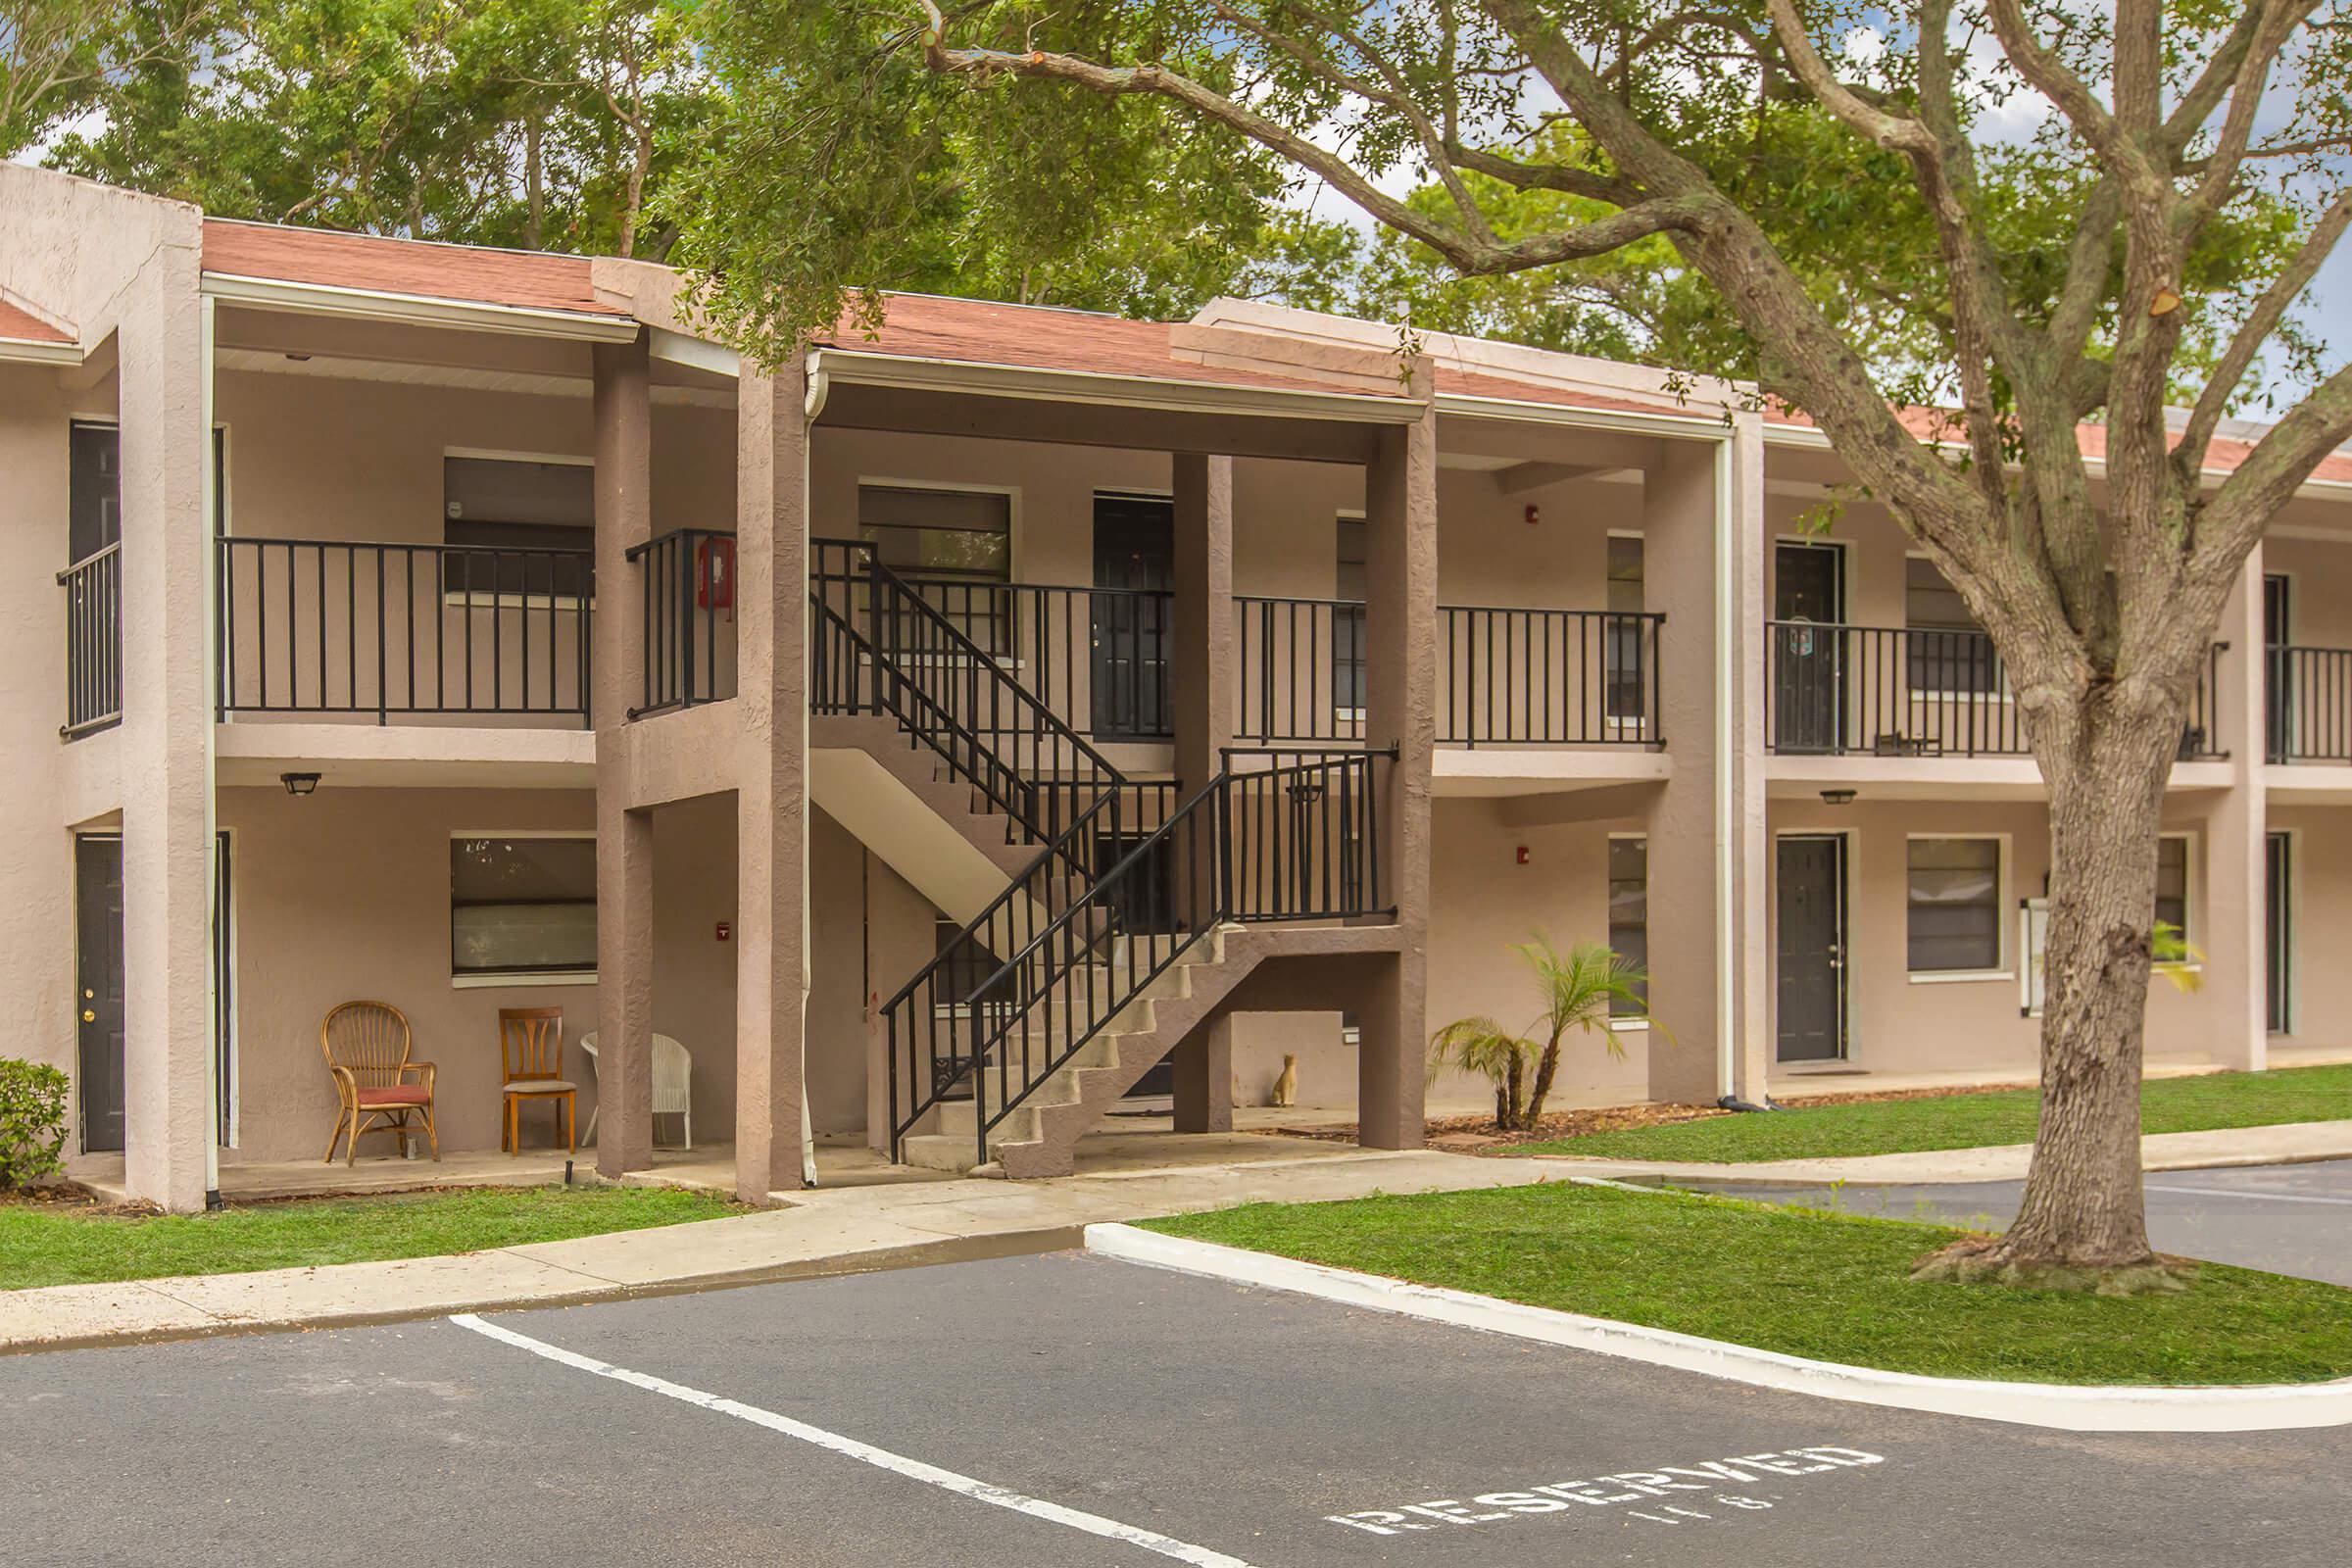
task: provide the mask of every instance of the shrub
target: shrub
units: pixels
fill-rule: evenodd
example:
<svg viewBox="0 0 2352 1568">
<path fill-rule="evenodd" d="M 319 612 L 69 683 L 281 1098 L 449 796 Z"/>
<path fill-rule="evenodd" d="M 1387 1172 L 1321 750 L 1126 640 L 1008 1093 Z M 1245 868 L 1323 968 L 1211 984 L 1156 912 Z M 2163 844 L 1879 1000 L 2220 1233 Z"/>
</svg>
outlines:
<svg viewBox="0 0 2352 1568">
<path fill-rule="evenodd" d="M 70 1084 L 67 1075 L 55 1066 L 0 1057 L 0 1190 L 29 1185 L 62 1170 L 67 1132 L 67 1107 Z"/>
</svg>

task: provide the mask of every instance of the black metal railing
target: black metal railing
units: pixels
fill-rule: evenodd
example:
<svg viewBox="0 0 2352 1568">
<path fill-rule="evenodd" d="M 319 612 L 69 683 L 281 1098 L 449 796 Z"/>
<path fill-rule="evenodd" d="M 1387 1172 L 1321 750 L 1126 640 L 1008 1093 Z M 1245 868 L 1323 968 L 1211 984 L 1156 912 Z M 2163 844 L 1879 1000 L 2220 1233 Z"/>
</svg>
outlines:
<svg viewBox="0 0 2352 1568">
<path fill-rule="evenodd" d="M 625 559 L 639 569 L 643 676 L 641 704 L 628 711 L 631 719 L 736 696 L 736 556 L 733 532 L 688 528 L 673 530 L 629 548 Z"/>
<path fill-rule="evenodd" d="M 119 542 L 105 546 L 58 574 L 57 581 L 66 590 L 67 662 L 67 716 L 59 734 L 70 740 L 104 728 L 122 719 L 122 697 L 121 547 Z"/>
<path fill-rule="evenodd" d="M 593 555 L 584 551 L 222 537 L 219 547 L 219 708 L 221 713 L 248 712 L 399 715 L 559 715 L 588 722 Z"/>
<path fill-rule="evenodd" d="M 2275 762 L 2307 761 L 2352 762 L 2352 650 L 2274 644 L 2266 649 L 2265 725 L 2268 760 Z"/>
<path fill-rule="evenodd" d="M 1775 753 L 1896 757 L 2030 757 L 2031 745 L 2007 674 L 1988 634 L 1975 630 L 1887 628 L 1775 620 L 1766 625 L 1766 746 Z M 2180 753 L 2184 760 L 2220 758 L 2218 719 L 2219 659 L 2228 644 L 2215 644 L 2191 698 Z"/>
<path fill-rule="evenodd" d="M 946 1101 L 971 1102 L 976 1162 L 986 1161 L 990 1134 L 1200 941 L 1227 921 L 1348 918 L 1382 912 L 1373 768 L 1389 764 L 1391 755 L 1356 752 L 1221 773 L 1173 808 L 1154 829 L 1130 835 L 1114 819 L 1119 808 L 1100 801 L 1038 858 L 1032 869 L 885 1004 L 894 1158 L 920 1120 Z M 1083 876 L 1061 876 L 1090 839 L 1107 863 Z"/>
<path fill-rule="evenodd" d="M 1446 745 L 1661 745 L 1658 705 L 1662 614 L 1478 606 L 1442 606 L 1440 610 L 1438 742 Z M 1361 742 L 1368 686 L 1365 605 L 1354 601 L 1236 596 L 1237 738 L 1263 744 Z"/>
<path fill-rule="evenodd" d="M 1266 743 L 1360 741 L 1364 732 L 1367 678 L 1366 607 L 1356 601 L 1235 596 L 1237 688 L 1234 732 L 1237 738 Z"/>
<path fill-rule="evenodd" d="M 856 547 L 829 540 L 812 552 L 811 704 L 818 713 L 885 712 L 939 756 L 996 810 L 1011 819 L 1023 843 L 1052 846 L 1098 800 L 1128 782 L 1106 758 L 911 584 Z"/>
<path fill-rule="evenodd" d="M 1166 591 L 1001 582 L 901 571 L 899 581 L 996 661 L 1071 729 L 1100 741 L 1165 741 L 1172 733 L 1169 664 L 1173 643 L 1173 595 Z M 828 596 L 853 623 L 864 624 L 866 598 L 858 586 L 873 552 L 859 541 L 825 539 L 812 542 L 811 580 L 835 586 Z"/>
<path fill-rule="evenodd" d="M 1437 738 L 1441 744 L 1632 745 L 1662 745 L 1659 711 L 1659 652 L 1664 616 L 1658 613 L 1451 606 L 1440 608 L 1440 706 Z"/>
</svg>

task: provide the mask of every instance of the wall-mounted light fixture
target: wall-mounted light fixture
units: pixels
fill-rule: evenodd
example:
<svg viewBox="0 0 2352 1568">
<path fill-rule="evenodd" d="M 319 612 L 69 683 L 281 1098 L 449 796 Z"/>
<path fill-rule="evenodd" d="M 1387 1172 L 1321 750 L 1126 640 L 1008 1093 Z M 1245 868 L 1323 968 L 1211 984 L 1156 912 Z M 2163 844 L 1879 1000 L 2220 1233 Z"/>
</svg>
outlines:
<svg viewBox="0 0 2352 1568">
<path fill-rule="evenodd" d="M 280 774 L 280 782 L 290 796 L 306 797 L 314 793 L 320 782 L 321 774 L 315 772 L 301 772 L 289 771 Z"/>
<path fill-rule="evenodd" d="M 1850 805 L 1856 799 L 1857 791 L 1851 788 L 1833 788 L 1820 791 L 1820 798 L 1827 805 L 1833 807 L 1842 807 Z"/>
</svg>

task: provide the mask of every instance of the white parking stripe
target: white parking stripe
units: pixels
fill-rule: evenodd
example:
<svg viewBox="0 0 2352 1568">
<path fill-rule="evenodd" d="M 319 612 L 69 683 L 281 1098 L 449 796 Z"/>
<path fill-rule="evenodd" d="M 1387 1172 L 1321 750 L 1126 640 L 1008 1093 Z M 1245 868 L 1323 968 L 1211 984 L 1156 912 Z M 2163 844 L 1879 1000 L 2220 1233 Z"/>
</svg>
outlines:
<svg viewBox="0 0 2352 1568">
<path fill-rule="evenodd" d="M 1241 1559 L 1116 1521 L 1010 1491 L 752 1405 L 592 1358 L 488 1322 L 471 1312 L 452 1315 L 448 1321 L 494 1340 L 573 1368 L 743 1420 L 856 1460 L 967 1497 L 1123 1544 L 1200 1568 L 1252 1568 Z"/>
<path fill-rule="evenodd" d="M 2179 1195 L 2253 1200 L 2311 1203 L 2338 1206 L 2352 1206 L 2352 1198 L 2150 1184 L 2144 1184 L 2144 1191 Z"/>
</svg>

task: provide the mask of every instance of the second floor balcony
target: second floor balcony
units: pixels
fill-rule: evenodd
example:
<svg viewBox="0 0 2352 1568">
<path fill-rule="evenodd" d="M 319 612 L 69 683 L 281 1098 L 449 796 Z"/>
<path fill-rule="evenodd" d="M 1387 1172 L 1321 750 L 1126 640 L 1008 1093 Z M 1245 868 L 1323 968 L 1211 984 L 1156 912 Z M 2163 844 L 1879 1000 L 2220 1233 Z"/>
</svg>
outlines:
<svg viewBox="0 0 2352 1568">
<path fill-rule="evenodd" d="M 1766 747 L 1779 755 L 1989 759 L 2029 757 L 2033 753 L 2006 670 L 1988 635 L 1979 630 L 1876 627 L 1775 619 L 1767 623 L 1764 653 Z M 2212 648 L 2191 703 L 2180 752 L 2182 760 L 2224 758 L 2217 704 L 2219 662 L 2225 643 Z"/>
</svg>

